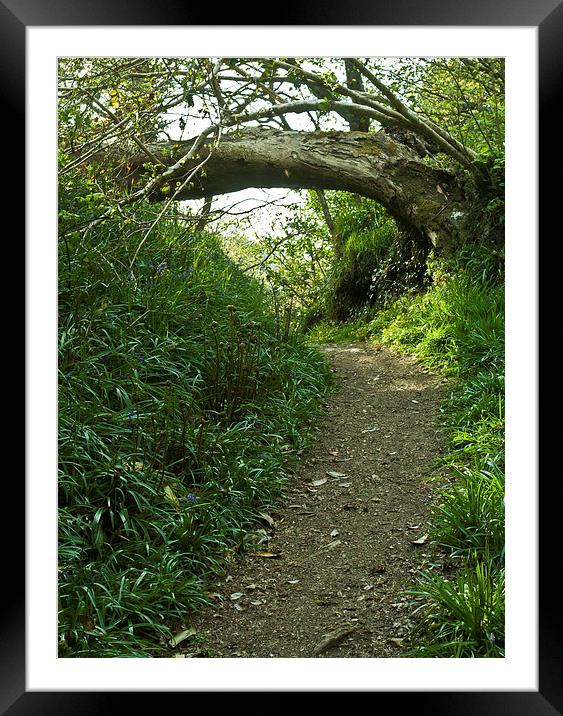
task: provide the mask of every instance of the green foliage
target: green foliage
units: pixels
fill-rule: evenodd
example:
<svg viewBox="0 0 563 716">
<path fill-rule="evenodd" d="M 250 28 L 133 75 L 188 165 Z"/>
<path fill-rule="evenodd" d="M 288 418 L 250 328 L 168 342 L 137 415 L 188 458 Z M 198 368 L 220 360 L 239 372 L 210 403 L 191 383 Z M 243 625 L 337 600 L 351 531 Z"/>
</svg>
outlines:
<svg viewBox="0 0 563 716">
<path fill-rule="evenodd" d="M 61 656 L 166 656 L 171 625 L 207 601 L 206 580 L 226 567 L 228 556 L 243 548 L 258 512 L 278 500 L 298 452 L 307 442 L 307 427 L 320 410 L 319 401 L 331 379 L 324 360 L 269 312 L 266 293 L 225 257 L 216 238 L 186 230 L 180 218 L 163 220 L 148 234 L 158 209 L 143 205 L 81 232 L 75 231 L 105 209 L 102 199 L 89 195 L 89 184 L 68 172 L 60 196 L 61 230 L 65 232 L 59 251 L 59 633 Z"/>
<path fill-rule="evenodd" d="M 252 268 L 254 276 L 269 285 L 276 300 L 282 307 L 291 304 L 294 323 L 304 330 L 324 318 L 337 323 L 353 318 L 371 304 L 382 305 L 414 285 L 419 286 L 425 282 L 425 252 L 421 252 L 406 231 L 400 231 L 385 209 L 371 200 L 345 192 L 328 191 L 323 193 L 332 226 L 327 225 L 319 193 L 310 191 L 285 223 L 282 237 L 261 237 L 252 242 L 239 235 L 230 238 L 228 253 L 239 262 Z"/>
<path fill-rule="evenodd" d="M 340 322 L 350 318 L 365 306 L 373 296 L 374 275 L 389 254 L 397 238 L 397 230 L 393 221 L 382 208 L 373 202 L 356 196 L 342 193 L 335 193 L 334 201 L 335 222 L 339 246 L 329 274 L 327 284 L 325 288 L 324 313 L 329 320 Z"/>
<path fill-rule="evenodd" d="M 300 324 L 305 331 L 321 317 L 333 323 L 352 320 L 369 306 L 382 305 L 404 292 L 405 287 L 420 286 L 424 280 L 424 258 L 408 233 L 400 229 L 385 209 L 371 200 L 344 192 L 324 192 L 326 204 L 333 223 L 330 240 L 333 246 L 332 261 L 323 273 L 322 282 L 318 283 L 318 293 L 310 308 L 310 313 Z M 323 217 L 323 210 L 317 194 L 311 193 L 306 210 L 318 227 Z M 325 226 L 325 235 L 330 230 Z"/>
<path fill-rule="evenodd" d="M 480 171 L 474 174 L 465 176 L 464 185 L 464 191 L 467 198 L 466 205 L 466 211 L 460 225 L 460 231 L 464 236 L 475 237 L 471 243 L 484 246 L 485 251 L 501 254 L 504 246 L 505 210 L 505 167 L 504 150 L 497 152 L 483 151 L 474 163 Z"/>
<path fill-rule="evenodd" d="M 462 273 L 428 292 L 399 299 L 402 312 L 394 316 L 390 323 L 382 329 L 382 337 L 384 341 L 408 351 L 429 365 L 456 374 L 466 374 L 476 370 L 497 370 L 503 365 L 504 353 L 504 291 L 502 286 L 492 289 L 484 288 Z M 391 314 L 396 312 L 397 306 Z"/>
<path fill-rule="evenodd" d="M 333 263 L 325 289 L 324 314 L 329 320 L 340 322 L 352 317 L 364 308 L 373 296 L 374 275 L 384 261 L 397 234 L 395 227 L 389 222 L 380 227 L 373 227 L 368 230 L 351 232 L 345 239 L 342 253 Z"/>
<path fill-rule="evenodd" d="M 340 329 L 329 324 L 320 324 L 314 327 L 309 334 L 309 340 L 314 343 L 326 340 L 336 340 L 343 333 L 358 340 L 377 339 L 416 356 L 429 365 L 455 375 L 472 373 L 476 368 L 480 371 L 495 370 L 504 363 L 504 291 L 502 285 L 489 286 L 488 279 L 483 284 L 482 277 L 488 278 L 488 270 L 484 268 L 476 275 L 474 266 L 459 271 L 453 275 L 446 273 L 426 292 L 406 293 L 382 311 L 366 311 L 353 322 L 347 324 Z"/>
<path fill-rule="evenodd" d="M 395 61 L 391 67 L 383 70 L 383 74 L 389 86 L 400 94 L 414 111 L 447 131 L 460 142 L 479 154 L 501 154 L 504 148 L 505 95 L 504 90 L 504 58 L 407 58 Z"/>
<path fill-rule="evenodd" d="M 471 657 L 500 658 L 505 656 L 504 644 L 505 618 L 504 596 L 505 576 L 504 569 L 492 571 L 490 562 L 473 557 L 450 579 L 430 572 L 422 573 L 417 586 L 411 593 L 418 603 L 419 629 L 424 640 L 419 647 L 411 651 L 410 656 L 425 657 L 465 658 Z"/>
<path fill-rule="evenodd" d="M 438 507 L 434 516 L 434 530 L 433 535 L 435 542 L 448 550 L 451 557 L 477 558 L 481 561 L 494 561 L 501 564 L 504 556 L 504 475 L 499 467 L 493 464 L 490 470 L 465 468 L 456 471 L 453 483 L 442 490 Z"/>
<path fill-rule="evenodd" d="M 311 194 L 302 191 L 301 197 L 304 201 L 294 205 L 289 215 L 277 222 L 275 235 L 264 234 L 251 240 L 240 232 L 240 222 L 235 222 L 230 233 L 222 237 L 227 253 L 254 278 L 268 286 L 274 301 L 282 314 L 291 304 L 292 325 L 300 324 L 307 313 L 315 310 L 325 292 L 326 279 L 333 256 L 333 247 L 324 224 L 311 208 Z"/>
<path fill-rule="evenodd" d="M 187 102 L 191 87 L 203 79 L 205 61 L 185 58 L 61 58 L 58 65 L 59 87 L 59 135 L 62 145 L 78 149 L 91 144 L 93 140 L 101 141 L 115 137 L 116 125 L 121 122 L 121 137 L 133 134 L 143 142 L 155 141 L 174 120 L 164 112 L 172 96 L 176 102 L 183 101 Z"/>
</svg>

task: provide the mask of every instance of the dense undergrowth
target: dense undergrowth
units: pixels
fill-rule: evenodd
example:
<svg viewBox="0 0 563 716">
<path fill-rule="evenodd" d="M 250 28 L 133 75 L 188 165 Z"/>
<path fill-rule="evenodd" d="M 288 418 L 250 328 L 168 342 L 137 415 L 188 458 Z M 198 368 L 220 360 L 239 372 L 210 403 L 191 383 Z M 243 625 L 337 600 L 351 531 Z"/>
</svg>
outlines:
<svg viewBox="0 0 563 716">
<path fill-rule="evenodd" d="M 206 583 L 222 570 L 234 553 L 245 549 L 248 532 L 259 514 L 282 494 L 284 482 L 307 439 L 307 428 L 317 413 L 330 376 L 323 358 L 296 336 L 285 319 L 271 315 L 263 289 L 244 275 L 224 256 L 215 237 L 188 229 L 178 217 L 153 223 L 157 210 L 148 206 L 121 213 L 80 233 L 76 229 L 107 209 L 89 187 L 70 177 L 60 193 L 59 310 L 59 655 L 63 657 L 169 656 L 173 624 L 208 601 Z"/>
<path fill-rule="evenodd" d="M 407 294 L 377 312 L 368 309 L 354 320 L 339 324 L 320 323 L 308 333 L 311 343 L 361 340 L 385 343 L 411 355 L 452 379 L 451 394 L 442 407 L 442 419 L 447 441 L 447 452 L 441 459 L 438 472 L 442 485 L 435 503 L 431 537 L 436 548 L 445 558 L 427 566 L 411 593 L 419 620 L 413 638 L 412 656 L 477 657 L 498 657 L 504 655 L 504 295 L 502 257 L 497 250 L 475 247 L 461 250 L 457 257 L 448 261 L 429 260 L 429 274 L 432 284 L 428 290 Z"/>
</svg>

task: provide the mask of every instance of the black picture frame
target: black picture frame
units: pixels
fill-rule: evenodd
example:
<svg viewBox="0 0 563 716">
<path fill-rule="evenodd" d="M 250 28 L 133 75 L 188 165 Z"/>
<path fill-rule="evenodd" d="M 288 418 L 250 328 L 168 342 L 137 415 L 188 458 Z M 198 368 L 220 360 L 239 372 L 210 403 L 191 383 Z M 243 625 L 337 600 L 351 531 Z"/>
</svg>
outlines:
<svg viewBox="0 0 563 716">
<path fill-rule="evenodd" d="M 527 3 L 510 0 L 472 0 L 427 0 L 417 3 L 401 0 L 379 5 L 365 1 L 345 4 L 318 2 L 280 7 L 283 17 L 264 17 L 262 10 L 234 4 L 220 9 L 221 23 L 208 23 L 209 8 L 172 0 L 83 0 L 69 3 L 64 0 L 0 0 L 0 81 L 5 104 L 4 135 L 15 156 L 8 159 L 4 195 L 10 197 L 9 212 L 15 214 L 18 200 L 22 210 L 19 216 L 25 217 L 25 170 L 21 149 L 25 142 L 25 78 L 26 28 L 31 26 L 140 25 L 230 26 L 265 25 L 319 25 L 537 27 L 539 48 L 539 235 L 549 247 L 549 264 L 553 265 L 553 248 L 559 237 L 547 233 L 559 224 L 560 182 L 551 171 L 560 165 L 560 116 L 556 107 L 563 83 L 563 3 L 559 0 L 535 0 Z M 395 711 L 407 710 L 419 714 L 463 716 L 470 715 L 550 716 L 563 713 L 561 615 L 557 576 L 559 571 L 558 546 L 561 540 L 559 506 L 550 477 L 559 480 L 549 467 L 549 446 L 557 445 L 550 421 L 544 416 L 540 400 L 539 442 L 541 455 L 538 470 L 540 544 L 539 555 L 539 691 L 533 692 L 374 692 L 376 707 L 388 702 Z M 9 549 L 4 550 L 4 607 L 0 614 L 0 710 L 13 716 L 36 714 L 97 714 L 130 707 L 130 692 L 27 692 L 25 680 L 25 554 L 14 547 L 25 544 L 23 520 L 19 528 L 5 526 L 5 537 L 10 532 Z M 16 505 L 24 496 L 24 481 L 13 479 L 5 487 L 5 505 Z M 546 296 L 551 283 L 542 283 L 539 299 L 541 310 L 554 299 Z M 161 704 L 162 694 L 142 693 L 144 706 Z M 547 261 L 540 240 L 538 250 L 542 280 Z M 547 320 L 540 309 L 539 334 Z"/>
</svg>

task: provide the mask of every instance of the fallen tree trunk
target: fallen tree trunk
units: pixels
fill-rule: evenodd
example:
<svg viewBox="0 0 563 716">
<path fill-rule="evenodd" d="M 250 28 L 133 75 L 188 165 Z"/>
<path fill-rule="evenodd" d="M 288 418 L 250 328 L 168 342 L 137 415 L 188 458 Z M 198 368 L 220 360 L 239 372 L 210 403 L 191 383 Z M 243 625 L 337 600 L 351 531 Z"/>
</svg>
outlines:
<svg viewBox="0 0 563 716">
<path fill-rule="evenodd" d="M 302 132 L 260 128 L 246 129 L 224 134 L 218 146 L 204 145 L 195 156 L 156 184 L 149 196 L 152 200 L 168 199 L 185 200 L 238 191 L 249 187 L 344 190 L 374 199 L 386 207 L 394 217 L 439 248 L 450 250 L 457 240 L 459 221 L 463 213 L 463 198 L 456 176 L 453 172 L 428 165 L 413 150 L 389 137 L 382 131 L 376 133 L 354 132 Z M 148 156 L 138 150 L 127 152 L 119 145 L 112 145 L 88 159 L 116 169 L 115 179 L 131 188 L 139 188 L 146 179 Z M 155 159 L 165 167 L 173 167 L 188 151 L 194 142 L 153 144 L 149 148 L 153 165 Z M 183 186 L 186 179 L 203 160 L 205 165 Z"/>
</svg>

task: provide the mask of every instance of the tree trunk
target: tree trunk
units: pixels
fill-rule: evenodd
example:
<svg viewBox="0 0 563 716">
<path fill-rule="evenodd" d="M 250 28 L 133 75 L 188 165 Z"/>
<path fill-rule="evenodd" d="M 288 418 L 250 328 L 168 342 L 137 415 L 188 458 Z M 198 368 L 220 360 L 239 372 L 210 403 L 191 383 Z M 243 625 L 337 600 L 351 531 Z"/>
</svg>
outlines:
<svg viewBox="0 0 563 716">
<path fill-rule="evenodd" d="M 363 77 L 359 70 L 349 58 L 344 60 L 346 75 L 346 84 L 351 89 L 360 92 L 364 92 Z M 370 127 L 370 121 L 369 117 L 356 114 L 357 113 L 349 113 L 347 117 L 343 114 L 347 119 L 351 131 L 357 131 L 368 132 Z"/>
<path fill-rule="evenodd" d="M 333 247 L 335 257 L 337 258 L 341 257 L 342 252 L 341 237 L 338 232 L 333 218 L 330 211 L 326 197 L 322 189 L 315 190 L 326 225 L 329 231 Z"/>
<path fill-rule="evenodd" d="M 158 184 L 149 198 L 153 200 L 168 199 L 185 200 L 238 191 L 249 187 L 342 190 L 372 198 L 387 208 L 393 216 L 431 242 L 435 247 L 448 251 L 456 242 L 460 220 L 463 214 L 462 195 L 455 173 L 427 165 L 414 151 L 382 133 L 346 132 L 303 132 L 254 127 L 224 134 L 218 146 L 205 145 L 193 159 L 183 164 L 163 183 Z M 112 145 L 92 158 L 118 169 L 118 181 L 137 189 L 147 165 L 147 155 L 127 153 L 118 145 Z M 149 152 L 167 167 L 171 167 L 189 150 L 193 142 L 151 144 Z M 205 160 L 205 164 L 184 187 L 180 186 L 198 164 Z"/>
</svg>

